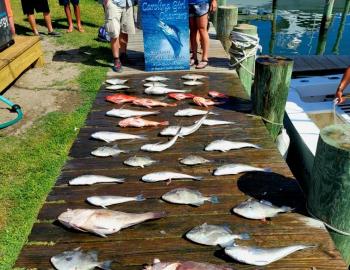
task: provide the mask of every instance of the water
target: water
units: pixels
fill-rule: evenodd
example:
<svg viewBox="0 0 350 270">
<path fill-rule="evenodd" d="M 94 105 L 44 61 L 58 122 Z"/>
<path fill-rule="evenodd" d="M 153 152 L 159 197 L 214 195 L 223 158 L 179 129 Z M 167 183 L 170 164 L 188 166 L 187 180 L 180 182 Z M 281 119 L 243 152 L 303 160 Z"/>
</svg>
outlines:
<svg viewBox="0 0 350 270">
<path fill-rule="evenodd" d="M 343 11 L 345 4 L 345 0 L 336 0 L 333 12 L 333 18 L 330 27 L 323 40 L 325 43 L 325 50 L 317 49 L 322 42 L 322 37 L 319 36 L 322 17 L 325 0 L 277 0 L 277 10 L 276 31 L 275 36 L 271 33 L 272 25 L 272 21 L 268 20 L 250 20 L 246 22 L 257 26 L 261 44 L 263 48 L 262 54 L 291 55 L 310 55 L 323 54 L 328 55 L 333 54 L 346 55 L 350 55 L 350 14 L 347 14 L 344 25 L 342 34 L 339 33 Z M 228 4 L 234 4 L 244 11 L 248 11 L 252 14 L 262 14 L 271 13 L 272 5 L 272 1 L 266 0 L 247 0 L 243 1 L 237 0 L 228 0 Z M 270 39 L 274 36 L 274 41 L 272 44 Z"/>
</svg>

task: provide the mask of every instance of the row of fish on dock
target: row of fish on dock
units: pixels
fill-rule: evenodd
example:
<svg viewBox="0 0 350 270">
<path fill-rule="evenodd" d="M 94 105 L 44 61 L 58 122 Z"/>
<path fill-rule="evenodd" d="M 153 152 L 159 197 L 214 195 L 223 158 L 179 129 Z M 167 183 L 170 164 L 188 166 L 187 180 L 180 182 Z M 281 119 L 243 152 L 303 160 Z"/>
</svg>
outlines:
<svg viewBox="0 0 350 270">
<path fill-rule="evenodd" d="M 248 233 L 235 234 L 226 226 L 214 225 L 205 223 L 191 229 L 184 236 L 189 240 L 197 244 L 222 247 L 227 255 L 237 261 L 258 266 L 263 266 L 280 259 L 298 250 L 314 247 L 311 245 L 295 245 L 273 248 L 262 248 L 236 245 L 235 239 L 247 240 L 251 238 Z M 169 122 L 165 120 L 160 122 L 145 120 L 142 116 L 157 115 L 161 111 L 146 111 L 118 108 L 106 112 L 107 116 L 123 118 L 118 124 L 121 128 L 128 127 L 167 126 L 159 134 L 163 136 L 174 136 L 168 141 L 142 145 L 140 150 L 146 152 L 161 152 L 173 147 L 178 139 L 194 133 L 203 125 L 211 126 L 220 125 L 234 125 L 235 122 L 207 118 L 211 116 L 218 117 L 219 114 L 210 111 L 190 108 L 179 110 L 175 113 L 175 117 L 203 116 L 189 126 L 168 126 Z M 166 212 L 128 213 L 103 209 L 69 209 L 58 216 L 58 220 L 66 227 L 83 232 L 88 232 L 103 237 L 144 221 L 162 218 L 166 216 Z M 150 95 L 162 95 L 167 94 L 169 98 L 179 100 L 191 98 L 194 104 L 205 107 L 229 102 L 230 97 L 220 92 L 210 91 L 208 95 L 215 100 L 193 95 L 187 90 L 169 89 L 165 83 L 169 79 L 159 76 L 152 76 L 146 79 L 144 94 Z M 83 252 L 79 248 L 71 251 L 66 251 L 51 258 L 51 262 L 57 270 L 70 269 L 93 269 L 97 267 L 103 269 L 110 269 L 112 261 L 99 262 L 96 251 Z M 284 206 L 280 207 L 273 205 L 269 202 L 256 200 L 251 198 L 233 208 L 233 212 L 248 219 L 259 219 L 264 220 L 280 213 L 292 211 L 290 207 Z M 217 196 L 205 196 L 197 190 L 184 187 L 171 190 L 161 196 L 162 200 L 169 203 L 190 205 L 199 207 L 207 201 L 215 204 L 220 202 Z M 144 270 L 234 270 L 227 266 L 217 265 L 201 262 L 185 261 L 165 262 L 155 259 L 152 265 L 145 266 Z M 106 97 L 106 101 L 112 102 L 119 105 L 127 103 L 148 108 L 156 106 L 169 107 L 175 107 L 177 103 L 166 103 L 153 99 L 136 97 L 118 93 Z M 156 171 L 142 176 L 141 181 L 146 182 L 170 181 L 177 179 L 192 179 L 198 181 L 202 180 L 203 176 L 194 176 L 172 171 Z M 111 205 L 133 201 L 143 201 L 147 198 L 140 194 L 132 197 L 118 196 L 92 196 L 87 198 L 88 203 L 105 208 Z M 237 142 L 221 139 L 213 141 L 204 147 L 203 151 L 227 151 L 244 148 L 253 148 L 260 149 L 260 146 L 245 142 Z M 146 136 L 119 132 L 99 131 L 91 134 L 91 138 L 109 143 L 122 140 L 147 140 Z M 260 168 L 244 164 L 226 164 L 215 169 L 212 175 L 217 176 L 238 174 L 244 172 L 255 171 L 270 172 L 270 168 Z M 70 186 L 81 185 L 92 185 L 98 183 L 124 183 L 125 179 L 109 177 L 100 175 L 81 175 L 69 181 Z M 92 156 L 103 157 L 115 156 L 128 152 L 115 145 L 99 147 L 91 152 Z M 140 167 L 153 166 L 159 162 L 146 156 L 134 156 L 127 159 L 123 162 L 126 166 Z M 194 166 L 214 162 L 197 155 L 190 155 L 179 159 L 180 163 L 187 166 Z M 185 85 L 192 86 L 202 85 L 205 76 L 193 74 L 189 74 L 182 77 Z M 128 80 L 114 79 L 106 80 L 108 90 L 121 90 L 130 88 L 124 84 Z"/>
</svg>

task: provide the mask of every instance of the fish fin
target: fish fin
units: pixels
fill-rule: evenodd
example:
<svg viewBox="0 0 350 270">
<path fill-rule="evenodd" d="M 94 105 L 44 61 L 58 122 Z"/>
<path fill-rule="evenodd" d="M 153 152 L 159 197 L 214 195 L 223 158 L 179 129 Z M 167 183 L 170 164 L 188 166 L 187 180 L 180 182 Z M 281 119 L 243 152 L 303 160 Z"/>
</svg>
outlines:
<svg viewBox="0 0 350 270">
<path fill-rule="evenodd" d="M 227 232 L 232 233 L 232 231 L 230 227 L 230 224 L 226 223 L 222 225 L 221 225 Z"/>
<path fill-rule="evenodd" d="M 141 168 L 144 168 L 144 165 L 140 165 Z"/>
<path fill-rule="evenodd" d="M 162 212 L 153 212 L 153 216 L 152 219 L 158 219 L 164 217 L 168 216 L 166 215 L 168 214 L 164 211 L 160 211 Z"/>
<path fill-rule="evenodd" d="M 94 231 L 91 232 L 93 233 L 104 238 L 107 238 L 107 234 L 106 236 L 105 234 Z"/>
<path fill-rule="evenodd" d="M 104 205 L 101 205 L 102 208 L 106 209 L 108 208 Z"/>
<path fill-rule="evenodd" d="M 119 149 L 118 144 L 116 144 L 112 146 L 113 149 L 120 150 L 120 147 Z"/>
<path fill-rule="evenodd" d="M 94 260 L 92 261 L 97 261 L 98 259 L 98 251 L 94 250 L 90 251 L 87 252 L 89 256 Z"/>
<path fill-rule="evenodd" d="M 273 205 L 271 202 L 264 200 L 260 200 L 260 203 L 263 204 L 270 206 L 274 206 Z"/>
<path fill-rule="evenodd" d="M 147 136 L 145 135 L 140 135 L 138 139 L 145 140 L 147 139 Z"/>
<path fill-rule="evenodd" d="M 165 126 L 169 125 L 169 121 L 163 121 L 158 124 L 163 125 Z"/>
<path fill-rule="evenodd" d="M 109 270 L 111 269 L 111 265 L 113 261 L 112 260 L 108 260 L 108 261 L 101 262 L 99 266 L 98 267 L 104 270 Z"/>
<path fill-rule="evenodd" d="M 143 201 L 147 199 L 141 194 L 137 196 L 136 197 L 136 201 Z"/>
<path fill-rule="evenodd" d="M 238 235 L 239 237 L 239 239 L 244 240 L 250 240 L 250 235 L 247 233 L 242 233 Z"/>
<path fill-rule="evenodd" d="M 192 206 L 198 207 L 204 204 L 201 202 L 197 203 L 191 203 Z"/>
<path fill-rule="evenodd" d="M 210 198 L 210 202 L 214 204 L 218 204 L 219 202 L 219 198 L 216 196 L 211 196 Z"/>
<path fill-rule="evenodd" d="M 272 168 L 264 168 L 264 172 L 272 172 Z"/>
<path fill-rule="evenodd" d="M 79 251 L 81 248 L 82 247 L 78 247 L 72 250 L 76 251 Z"/>
<path fill-rule="evenodd" d="M 171 181 L 173 180 L 169 179 L 168 180 L 167 182 L 166 180 L 166 185 L 172 184 L 171 183 Z"/>
</svg>

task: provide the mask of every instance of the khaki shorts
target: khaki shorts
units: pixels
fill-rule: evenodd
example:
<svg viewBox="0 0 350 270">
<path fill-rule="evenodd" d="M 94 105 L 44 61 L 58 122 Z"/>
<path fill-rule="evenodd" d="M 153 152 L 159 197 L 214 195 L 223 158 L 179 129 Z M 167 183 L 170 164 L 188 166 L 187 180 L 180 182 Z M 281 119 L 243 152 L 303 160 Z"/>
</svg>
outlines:
<svg viewBox="0 0 350 270">
<path fill-rule="evenodd" d="M 135 29 L 133 13 L 133 7 L 122 8 L 116 5 L 110 0 L 109 0 L 105 8 L 105 26 L 106 30 L 111 38 L 119 38 L 120 32 L 128 34 L 135 34 Z"/>
</svg>

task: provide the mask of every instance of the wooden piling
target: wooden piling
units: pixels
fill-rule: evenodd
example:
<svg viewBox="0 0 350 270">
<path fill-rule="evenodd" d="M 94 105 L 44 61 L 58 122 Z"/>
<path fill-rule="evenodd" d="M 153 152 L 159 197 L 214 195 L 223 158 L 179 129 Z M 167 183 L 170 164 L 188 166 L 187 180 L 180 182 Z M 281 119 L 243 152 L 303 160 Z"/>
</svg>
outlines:
<svg viewBox="0 0 350 270">
<path fill-rule="evenodd" d="M 273 55 L 276 39 L 277 25 L 277 0 L 273 0 L 272 3 L 272 13 L 271 28 L 271 35 L 269 45 L 269 51 L 270 55 Z"/>
<path fill-rule="evenodd" d="M 218 10 L 215 11 L 215 12 L 210 15 L 212 23 L 216 30 L 217 30 L 217 16 Z M 227 0 L 217 0 L 217 4 L 218 8 L 220 6 L 225 6 L 227 4 Z"/>
<path fill-rule="evenodd" d="M 307 185 L 308 195 L 307 197 L 308 209 L 311 214 L 332 227 L 333 227 L 331 235 L 337 247 L 340 251 L 348 264 L 350 263 L 350 256 L 349 252 L 350 244 L 350 200 L 349 196 L 350 190 L 350 129 L 349 125 L 340 124 L 328 126 L 321 130 L 316 152 L 311 178 Z M 349 236 L 345 235 L 342 232 L 349 234 Z"/>
<path fill-rule="evenodd" d="M 245 90 L 250 97 L 251 94 L 252 83 L 253 79 L 255 66 L 255 55 L 254 55 L 246 59 L 236 66 L 236 70 L 242 83 Z M 257 36 L 257 27 L 253 25 L 245 24 L 239 24 L 233 28 L 233 31 L 241 33 L 248 34 L 253 36 Z M 236 56 L 235 54 L 241 50 L 232 43 L 230 50 L 231 59 L 230 60 L 230 64 L 233 65 L 237 64 Z M 246 55 L 253 50 L 254 50 L 254 46 L 250 46 L 244 50 L 244 54 Z"/>
<path fill-rule="evenodd" d="M 237 25 L 238 15 L 238 7 L 234 6 L 235 5 L 231 5 L 229 6 L 220 6 L 218 7 L 217 18 L 217 39 L 219 39 L 222 43 L 225 50 L 227 52 L 231 45 L 231 41 L 229 39 L 230 34 L 233 28 L 233 27 Z"/>
<path fill-rule="evenodd" d="M 332 20 L 332 14 L 335 0 L 326 0 L 325 5 L 323 16 L 321 23 L 319 34 L 317 49 L 316 53 L 319 55 L 323 55 L 325 51 L 327 40 L 327 38 L 328 30 Z"/>
<path fill-rule="evenodd" d="M 269 56 L 263 56 L 256 59 L 254 85 L 252 89 L 252 93 L 251 97 L 253 105 L 253 112 L 257 115 L 261 116 L 273 140 L 275 141 L 283 126 L 283 119 L 291 78 L 293 66 L 293 60 L 286 58 L 275 56 L 277 57 Z"/>
<path fill-rule="evenodd" d="M 350 7 L 350 0 L 346 0 L 346 1 L 342 14 L 340 25 L 338 31 L 336 40 L 333 47 L 333 53 L 338 54 L 339 54 L 339 47 L 340 41 L 342 37 L 346 21 L 347 14 L 349 13 Z"/>
</svg>

